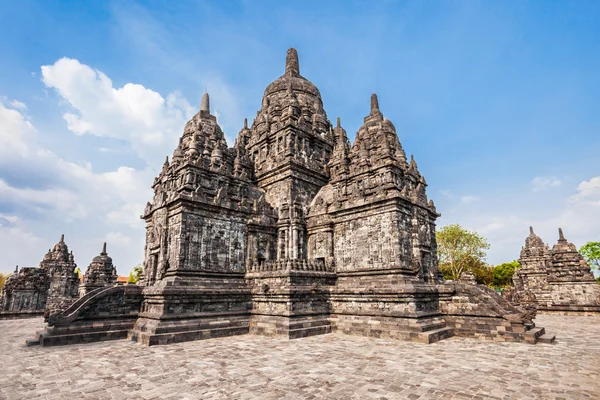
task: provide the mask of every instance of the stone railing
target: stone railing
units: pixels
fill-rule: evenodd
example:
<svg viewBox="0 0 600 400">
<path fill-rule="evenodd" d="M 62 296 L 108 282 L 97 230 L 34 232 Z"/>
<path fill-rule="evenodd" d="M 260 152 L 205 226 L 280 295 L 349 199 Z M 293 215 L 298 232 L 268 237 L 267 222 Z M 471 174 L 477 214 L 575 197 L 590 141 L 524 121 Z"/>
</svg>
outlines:
<svg viewBox="0 0 600 400">
<path fill-rule="evenodd" d="M 115 313 L 112 315 L 130 315 L 133 311 L 136 315 L 143 299 L 141 295 L 142 287 L 135 285 L 126 285 L 124 286 L 109 286 L 95 289 L 80 298 L 63 311 L 60 311 L 50 314 L 47 319 L 48 326 L 66 325 L 74 321 L 79 318 L 85 318 L 85 312 L 90 311 L 95 312 L 104 313 L 113 306 L 123 306 L 119 313 Z M 115 298 L 110 299 L 111 296 Z"/>
<path fill-rule="evenodd" d="M 247 271 L 248 272 L 254 273 L 259 272 L 284 271 L 306 271 L 329 272 L 335 272 L 335 266 L 333 261 L 326 262 L 325 260 L 321 259 L 304 260 L 296 259 L 288 259 L 286 260 L 274 260 L 249 263 Z"/>
</svg>

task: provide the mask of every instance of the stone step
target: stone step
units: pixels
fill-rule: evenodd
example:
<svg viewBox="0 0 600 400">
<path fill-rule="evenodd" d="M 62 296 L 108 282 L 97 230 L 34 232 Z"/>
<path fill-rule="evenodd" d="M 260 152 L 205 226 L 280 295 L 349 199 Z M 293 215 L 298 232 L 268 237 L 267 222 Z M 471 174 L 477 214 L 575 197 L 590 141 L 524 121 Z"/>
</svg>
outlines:
<svg viewBox="0 0 600 400">
<path fill-rule="evenodd" d="M 69 334 L 50 335 L 45 333 L 40 335 L 38 339 L 39 343 L 42 347 L 51 346 L 72 344 L 87 343 L 110 340 L 114 340 L 125 339 L 127 336 L 128 330 L 115 330 L 113 331 L 92 332 Z"/>
<path fill-rule="evenodd" d="M 414 340 L 416 341 L 428 344 L 434 343 L 447 338 L 454 336 L 453 330 L 448 327 L 443 327 L 445 328 L 440 328 L 419 333 L 418 335 L 418 339 Z"/>
<path fill-rule="evenodd" d="M 555 340 L 555 335 L 548 334 L 544 334 L 539 337 L 538 338 L 538 343 L 549 344 L 554 344 Z"/>
<path fill-rule="evenodd" d="M 541 327 L 542 328 L 534 328 L 530 330 L 525 332 L 524 335 L 525 340 L 527 343 L 534 344 L 538 342 L 538 338 L 543 335 L 545 334 L 545 328 Z"/>
<path fill-rule="evenodd" d="M 326 318 L 321 318 L 323 319 L 306 320 L 302 321 L 294 321 L 292 320 L 289 325 L 290 330 L 309 328 L 321 326 L 328 326 L 330 325 L 330 321 Z"/>
<path fill-rule="evenodd" d="M 188 341 L 209 339 L 213 338 L 231 336 L 248 334 L 248 326 L 233 326 L 229 327 L 222 327 L 210 329 L 203 329 L 193 331 L 189 330 L 174 332 L 155 334 L 133 330 L 129 331 L 127 338 L 147 346 L 160 345 L 183 342 Z"/>
<path fill-rule="evenodd" d="M 32 346 L 36 346 L 40 345 L 40 341 L 38 337 L 37 339 L 27 339 L 26 342 L 26 346 L 28 347 Z"/>
<path fill-rule="evenodd" d="M 545 334 L 545 328 L 543 327 L 539 327 L 541 328 L 533 328 L 526 333 L 526 334 L 534 336 L 535 338 L 539 338 L 541 336 Z"/>
<path fill-rule="evenodd" d="M 433 323 L 428 325 L 422 326 L 422 332 L 425 332 L 436 331 L 447 327 L 445 321 L 441 321 L 443 322 Z"/>
<path fill-rule="evenodd" d="M 532 323 L 525 323 L 523 324 L 525 328 L 526 331 L 528 331 L 534 328 L 535 328 L 535 323 L 531 322 Z"/>
<path fill-rule="evenodd" d="M 327 325 L 322 325 L 320 326 L 316 326 L 307 328 L 293 329 L 289 329 L 289 339 L 293 339 L 305 337 L 331 333 L 331 326 Z"/>
</svg>

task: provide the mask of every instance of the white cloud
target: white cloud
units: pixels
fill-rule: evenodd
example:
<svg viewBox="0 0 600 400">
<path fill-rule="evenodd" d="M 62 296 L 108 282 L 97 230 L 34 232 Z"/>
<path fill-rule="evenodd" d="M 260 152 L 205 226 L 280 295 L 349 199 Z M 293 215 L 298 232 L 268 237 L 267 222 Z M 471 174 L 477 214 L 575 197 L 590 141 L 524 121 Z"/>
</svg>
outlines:
<svg viewBox="0 0 600 400">
<path fill-rule="evenodd" d="M 585 180 L 580 183 L 577 188 L 577 193 L 569 198 L 569 201 L 573 204 L 580 204 L 585 205 L 600 206 L 600 176 L 598 176 L 586 181 Z"/>
<path fill-rule="evenodd" d="M 562 181 L 555 177 L 535 177 L 530 183 L 532 193 L 533 192 L 537 192 L 549 189 L 558 187 L 562 185 Z"/>
<path fill-rule="evenodd" d="M 12 215 L 2 214 L 0 212 L 0 227 L 2 226 L 7 227 L 14 226 L 17 222 L 20 219 L 16 216 Z"/>
<path fill-rule="evenodd" d="M 462 196 L 461 198 L 461 202 L 465 204 L 467 204 L 475 202 L 480 200 L 480 198 L 479 197 L 471 196 Z"/>
<path fill-rule="evenodd" d="M 452 198 L 453 196 L 453 195 L 450 190 L 444 189 L 442 190 L 440 190 L 440 192 L 444 197 L 448 198 Z"/>
<path fill-rule="evenodd" d="M 165 148 L 174 149 L 184 125 L 196 110 L 178 93 L 171 93 L 165 99 L 158 93 L 139 84 L 128 83 L 119 88 L 114 88 L 111 79 L 103 73 L 74 59 L 63 58 L 50 65 L 42 66 L 42 80 L 46 86 L 55 89 L 61 97 L 71 105 L 72 109 L 63 115 L 69 130 L 78 135 L 86 134 L 116 138 L 128 141 L 136 153 L 149 165 L 159 168 L 165 154 Z"/>
<path fill-rule="evenodd" d="M 10 157 L 19 156 L 26 156 L 30 153 L 28 144 L 32 142 L 35 129 L 20 111 L 8 108 L 0 102 L 0 160 L 6 160 Z"/>
<path fill-rule="evenodd" d="M 10 105 L 14 108 L 19 110 L 26 111 L 27 109 L 27 105 L 17 100 L 12 100 L 10 103 Z"/>
<path fill-rule="evenodd" d="M 106 242 L 108 242 L 117 246 L 128 248 L 132 243 L 132 239 L 128 236 L 127 236 L 120 232 L 109 232 L 106 236 Z"/>
<path fill-rule="evenodd" d="M 137 84 L 128 83 L 119 88 L 113 88 L 111 80 L 101 72 L 72 59 L 62 58 L 52 65 L 42 67 L 42 79 L 46 86 L 55 89 L 61 98 L 59 104 L 65 104 L 70 108 L 63 113 L 67 129 L 78 135 L 105 136 L 127 141 L 137 155 L 146 161 L 147 165 L 143 170 L 121 166 L 107 172 L 95 172 L 91 161 L 76 163 L 63 159 L 40 144 L 48 139 L 40 140 L 46 133 L 36 129 L 25 114 L 27 106 L 22 103 L 0 98 L 0 160 L 0 196 L 9 213 L 0 214 L 0 252 L 3 256 L 2 270 L 9 272 L 14 264 L 37 265 L 47 249 L 53 245 L 63 231 L 82 269 L 98 251 L 100 236 L 107 241 L 115 262 L 128 268 L 141 262 L 144 238 L 143 222 L 140 217 L 146 202 L 152 198 L 151 184 L 164 159 L 175 147 L 185 124 L 195 110 L 176 92 L 163 97 L 158 93 Z M 25 171 L 15 178 L 12 171 Z M 110 149 L 94 147 L 92 152 Z"/>
</svg>

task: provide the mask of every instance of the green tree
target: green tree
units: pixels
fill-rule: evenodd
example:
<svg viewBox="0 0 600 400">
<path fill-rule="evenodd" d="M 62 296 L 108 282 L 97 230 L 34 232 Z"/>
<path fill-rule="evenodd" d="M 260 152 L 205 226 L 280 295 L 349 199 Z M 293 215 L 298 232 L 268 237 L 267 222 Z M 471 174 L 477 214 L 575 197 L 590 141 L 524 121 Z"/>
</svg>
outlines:
<svg viewBox="0 0 600 400">
<path fill-rule="evenodd" d="M 499 264 L 493 268 L 493 286 L 497 288 L 504 288 L 512 285 L 512 278 L 516 269 L 520 268 L 520 264 L 517 260 L 513 260 L 513 261 L 505 263 Z"/>
<path fill-rule="evenodd" d="M 440 262 L 440 269 L 446 278 L 454 280 L 458 279 L 462 273 L 470 269 L 483 263 L 486 255 L 486 251 L 489 247 L 487 240 L 475 232 L 466 229 L 457 224 L 444 226 L 436 232 L 436 239 L 438 247 L 438 255 Z"/>
<path fill-rule="evenodd" d="M 592 270 L 600 270 L 600 242 L 588 242 L 579 249 L 580 254 L 585 258 L 587 262 L 590 266 Z"/>
<path fill-rule="evenodd" d="M 478 284 L 482 284 L 491 287 L 493 284 L 494 279 L 494 275 L 493 268 L 480 261 L 470 269 L 472 271 Z"/>
<path fill-rule="evenodd" d="M 129 274 L 128 283 L 137 283 L 140 279 L 143 270 L 141 264 L 138 264 L 138 265 L 134 267 L 132 271 Z"/>
<path fill-rule="evenodd" d="M 76 273 L 79 280 L 80 278 L 81 280 L 81 271 L 79 267 L 77 267 L 74 269 L 74 273 Z"/>
</svg>

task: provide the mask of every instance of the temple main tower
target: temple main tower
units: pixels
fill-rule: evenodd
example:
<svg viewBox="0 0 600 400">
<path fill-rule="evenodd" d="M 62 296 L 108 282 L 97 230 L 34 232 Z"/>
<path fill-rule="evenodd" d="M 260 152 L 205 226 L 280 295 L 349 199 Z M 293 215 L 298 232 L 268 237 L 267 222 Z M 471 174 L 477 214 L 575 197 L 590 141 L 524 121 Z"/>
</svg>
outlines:
<svg viewBox="0 0 600 400">
<path fill-rule="evenodd" d="M 254 164 L 257 185 L 266 192 L 266 199 L 278 212 L 277 260 L 307 258 L 306 214 L 308 206 L 320 188 L 327 184 L 329 177 L 328 165 L 333 148 L 332 126 L 326 115 L 320 93 L 316 86 L 301 75 L 297 51 L 293 47 L 287 51 L 285 70 L 283 75 L 267 86 L 262 101 L 262 105 L 249 131 L 246 146 L 248 153 Z"/>
</svg>

